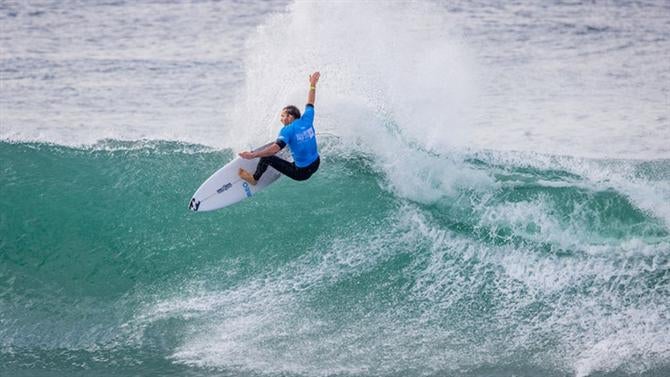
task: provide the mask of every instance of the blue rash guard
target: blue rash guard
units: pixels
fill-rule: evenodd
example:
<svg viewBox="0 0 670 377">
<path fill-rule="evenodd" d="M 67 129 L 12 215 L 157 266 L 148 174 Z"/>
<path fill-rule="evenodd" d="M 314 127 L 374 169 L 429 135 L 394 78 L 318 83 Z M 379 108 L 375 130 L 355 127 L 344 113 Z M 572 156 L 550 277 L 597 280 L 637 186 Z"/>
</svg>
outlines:
<svg viewBox="0 0 670 377">
<path fill-rule="evenodd" d="M 277 141 L 280 146 L 289 145 L 295 164 L 299 168 L 303 168 L 308 166 L 314 162 L 319 157 L 315 132 L 313 127 L 314 111 L 314 106 L 308 103 L 301 118 L 295 120 L 281 129 Z"/>
</svg>

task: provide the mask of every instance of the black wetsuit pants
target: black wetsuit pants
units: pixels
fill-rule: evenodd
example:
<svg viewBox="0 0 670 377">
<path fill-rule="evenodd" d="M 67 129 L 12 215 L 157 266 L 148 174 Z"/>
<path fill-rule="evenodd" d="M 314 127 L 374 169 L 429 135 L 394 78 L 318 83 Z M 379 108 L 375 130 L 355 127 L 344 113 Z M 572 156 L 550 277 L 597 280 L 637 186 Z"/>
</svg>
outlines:
<svg viewBox="0 0 670 377">
<path fill-rule="evenodd" d="M 294 162 L 289 162 L 276 156 L 271 156 L 267 157 L 262 157 L 259 162 L 253 176 L 256 181 L 258 181 L 264 172 L 267 170 L 268 166 L 271 166 L 281 173 L 295 180 L 300 181 L 307 180 L 318 170 L 320 163 L 320 159 L 319 157 L 309 165 L 305 167 L 297 167 Z"/>
</svg>

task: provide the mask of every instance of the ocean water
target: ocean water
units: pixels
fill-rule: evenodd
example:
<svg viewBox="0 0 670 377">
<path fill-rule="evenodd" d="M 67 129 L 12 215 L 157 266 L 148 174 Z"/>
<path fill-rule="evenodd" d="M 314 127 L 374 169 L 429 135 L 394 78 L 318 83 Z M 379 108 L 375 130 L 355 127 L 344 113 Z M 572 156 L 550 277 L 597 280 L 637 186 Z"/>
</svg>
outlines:
<svg viewBox="0 0 670 377">
<path fill-rule="evenodd" d="M 412 2 L 168 1 L 2 1 L 0 13 L 0 376 L 670 376 L 670 64 L 670 5 L 664 1 L 569 2 L 419 1 Z M 187 207 L 190 196 L 204 179 L 242 150 L 272 140 L 279 130 L 278 113 L 283 105 L 305 101 L 308 73 L 320 69 L 315 121 L 322 158 L 321 170 L 306 183 L 283 179 L 253 198 L 218 212 L 192 214 Z"/>
</svg>

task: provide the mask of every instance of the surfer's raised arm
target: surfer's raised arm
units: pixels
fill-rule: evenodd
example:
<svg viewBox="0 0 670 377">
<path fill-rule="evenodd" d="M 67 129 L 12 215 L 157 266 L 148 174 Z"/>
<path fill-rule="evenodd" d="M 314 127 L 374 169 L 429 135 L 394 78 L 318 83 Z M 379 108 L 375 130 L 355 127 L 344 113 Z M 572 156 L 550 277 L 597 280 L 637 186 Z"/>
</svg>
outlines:
<svg viewBox="0 0 670 377">
<path fill-rule="evenodd" d="M 310 88 L 309 88 L 307 104 L 313 106 L 315 101 L 315 96 L 316 84 L 317 84 L 320 77 L 320 72 L 316 71 L 318 72 L 315 72 L 309 76 Z"/>
</svg>

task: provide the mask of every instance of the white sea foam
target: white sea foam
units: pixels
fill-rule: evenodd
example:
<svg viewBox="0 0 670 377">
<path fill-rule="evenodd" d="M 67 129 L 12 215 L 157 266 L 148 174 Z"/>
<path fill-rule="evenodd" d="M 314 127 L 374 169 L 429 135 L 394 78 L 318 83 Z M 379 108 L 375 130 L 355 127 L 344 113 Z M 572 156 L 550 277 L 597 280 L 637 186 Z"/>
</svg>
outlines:
<svg viewBox="0 0 670 377">
<path fill-rule="evenodd" d="M 644 162 L 635 160 L 610 160 L 592 159 L 567 156 L 554 156 L 534 153 L 492 152 L 474 153 L 474 155 L 494 164 L 502 164 L 508 167 L 530 167 L 550 171 L 558 171 L 575 175 L 571 178 L 566 178 L 555 182 L 568 182 L 570 186 L 595 192 L 613 190 L 627 197 L 635 207 L 661 220 L 670 229 L 670 182 L 668 178 L 668 166 L 666 160 L 651 161 L 659 168 L 646 172 L 642 169 Z"/>
<path fill-rule="evenodd" d="M 532 357 L 542 365 L 551 359 L 558 366 L 579 376 L 622 369 L 631 372 L 640 372 L 667 359 L 670 355 L 670 349 L 663 336 L 670 325 L 666 317 L 668 307 L 662 289 L 651 293 L 645 283 L 638 281 L 651 271 L 661 273 L 669 269 L 668 254 L 670 247 L 667 242 L 652 246 L 654 250 L 650 255 L 620 253 L 618 245 L 608 245 L 608 252 L 594 256 L 589 255 L 569 257 L 543 256 L 535 250 L 508 246 L 496 247 L 478 245 L 468 240 L 448 235 L 444 243 L 434 243 L 431 261 L 417 277 L 415 294 L 431 302 L 431 309 L 448 310 L 469 294 L 472 286 L 481 287 L 492 272 L 496 277 L 493 283 L 498 297 L 494 298 L 497 313 L 493 324 L 487 323 L 483 328 L 491 325 L 497 329 L 486 334 L 493 343 L 504 342 L 506 351 L 515 354 L 517 349 L 523 350 L 551 342 L 559 343 Z M 431 223 L 430 219 L 415 214 L 416 230 L 433 241 L 433 234 L 443 233 Z M 475 261 L 475 269 L 463 271 L 464 264 L 458 260 Z M 532 315 L 539 305 L 545 308 Z"/>
<path fill-rule="evenodd" d="M 341 373 L 388 374 L 417 370 L 438 372 L 471 370 L 486 365 L 502 365 L 517 358 L 540 368 L 548 364 L 577 376 L 616 370 L 644 371 L 670 357 L 670 351 L 663 335 L 668 332 L 667 309 L 661 286 L 651 292 L 645 281 L 650 274 L 669 270 L 668 244 L 659 244 L 651 254 L 619 253 L 616 244 L 601 254 L 547 255 L 531 247 L 496 246 L 450 231 L 414 204 L 401 205 L 383 223 L 373 227 L 354 227 L 340 238 L 322 239 L 296 260 L 222 289 L 211 289 L 196 279 L 190 288 L 148 303 L 137 321 L 142 329 L 157 321 L 173 318 L 187 319 L 185 334 L 172 357 L 177 363 L 228 370 L 325 375 Z M 393 265 L 400 257 L 410 259 L 406 267 L 393 269 L 392 275 L 374 276 L 374 271 Z M 409 279 L 410 284 L 389 288 L 397 280 Z"/>
</svg>

